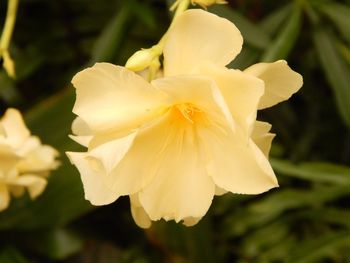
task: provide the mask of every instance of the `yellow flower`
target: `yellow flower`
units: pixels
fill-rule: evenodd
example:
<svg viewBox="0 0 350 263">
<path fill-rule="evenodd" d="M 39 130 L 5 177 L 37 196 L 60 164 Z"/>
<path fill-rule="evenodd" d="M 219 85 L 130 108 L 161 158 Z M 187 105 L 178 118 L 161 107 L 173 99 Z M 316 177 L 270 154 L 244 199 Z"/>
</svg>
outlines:
<svg viewBox="0 0 350 263">
<path fill-rule="evenodd" d="M 72 126 L 74 140 L 87 147 L 87 152 L 71 152 L 67 153 L 80 172 L 84 187 L 85 198 L 95 205 L 106 205 L 125 195 L 130 195 L 132 216 L 140 227 L 149 227 L 152 221 L 161 219 L 183 221 L 185 225 L 194 225 L 206 214 L 214 196 L 229 192 L 247 194 L 259 194 L 279 185 L 267 158 L 273 136 L 269 132 L 271 125 L 256 121 L 257 108 L 270 106 L 286 99 L 301 87 L 301 76 L 290 69 L 284 61 L 268 64 L 258 64 L 245 71 L 231 70 L 224 67 L 240 52 L 243 40 L 237 28 L 227 20 L 201 10 L 190 10 L 178 17 L 166 38 L 164 49 L 164 76 L 149 83 L 138 75 L 124 68 L 106 63 L 99 63 L 77 74 L 72 81 L 76 89 L 77 97 L 73 112 L 78 115 Z"/>
<path fill-rule="evenodd" d="M 46 145 L 42 145 L 38 137 L 31 136 L 23 121 L 22 117 L 19 111 L 15 109 L 8 109 L 3 117 L 0 121 L 0 212 L 8 207 L 10 200 L 10 194 L 16 197 L 23 195 L 26 188 L 30 196 L 34 199 L 43 192 L 47 183 L 46 179 L 50 170 L 55 169 L 58 164 L 55 158 L 58 154 L 56 150 L 50 146 Z"/>
</svg>

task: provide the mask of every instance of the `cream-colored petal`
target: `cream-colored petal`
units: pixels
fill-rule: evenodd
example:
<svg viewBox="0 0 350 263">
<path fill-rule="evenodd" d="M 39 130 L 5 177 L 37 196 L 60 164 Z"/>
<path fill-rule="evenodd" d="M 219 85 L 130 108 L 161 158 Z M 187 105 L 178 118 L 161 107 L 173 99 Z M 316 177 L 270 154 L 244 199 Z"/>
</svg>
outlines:
<svg viewBox="0 0 350 263">
<path fill-rule="evenodd" d="M 130 195 L 130 203 L 132 216 L 136 224 L 140 227 L 145 229 L 150 227 L 152 223 L 149 217 L 143 208 L 141 204 L 138 199 L 138 195 L 136 194 L 134 195 Z"/>
<path fill-rule="evenodd" d="M 202 218 L 200 217 L 201 218 L 188 217 L 190 218 L 186 218 L 183 220 L 183 224 L 188 227 L 196 225 Z"/>
<path fill-rule="evenodd" d="M 215 195 L 220 196 L 226 194 L 228 191 L 224 189 L 217 186 L 216 185 L 215 191 Z"/>
<path fill-rule="evenodd" d="M 14 168 L 16 164 L 20 161 L 21 157 L 15 153 L 13 149 L 9 146 L 8 145 L 0 144 L 0 171 L 4 173 L 6 173 L 10 170 Z"/>
<path fill-rule="evenodd" d="M 139 192 L 139 196 L 140 202 L 151 220 L 158 220 L 162 218 L 166 220 L 174 220 L 178 222 L 186 218 L 192 217 L 199 218 L 205 215 L 212 201 L 215 187 L 213 181 L 208 175 L 205 169 L 205 161 L 198 147 L 198 142 L 196 138 L 196 129 L 190 124 L 187 126 L 177 122 L 173 117 L 170 111 L 157 126 L 154 130 L 153 136 L 153 141 L 162 141 L 164 146 L 162 150 L 158 152 L 157 159 L 153 159 L 157 164 L 154 170 L 150 170 L 155 174 L 153 180 Z"/>
<path fill-rule="evenodd" d="M 90 128 L 86 122 L 82 119 L 79 117 L 78 117 L 74 119 L 72 123 L 72 130 L 73 134 L 77 135 L 78 136 L 88 136 L 92 135 L 92 132 Z"/>
<path fill-rule="evenodd" d="M 272 125 L 266 122 L 256 121 L 254 125 L 254 128 L 251 137 L 254 142 L 260 149 L 264 154 L 267 158 L 268 157 L 270 150 L 272 141 L 275 136 L 275 134 L 269 133 L 271 126 Z"/>
<path fill-rule="evenodd" d="M 22 160 L 18 163 L 17 168 L 20 173 L 35 173 L 54 169 L 58 167 L 58 162 L 54 160 L 59 154 L 57 150 L 52 147 L 48 145 L 42 145 L 39 138 L 35 136 L 32 136 L 24 142 L 22 146 L 17 152 L 21 157 L 22 155 Z"/>
<path fill-rule="evenodd" d="M 129 150 L 132 145 L 137 134 L 137 132 L 134 132 L 122 138 L 113 140 L 99 146 L 90 151 L 87 155 L 87 158 L 96 162 L 100 162 L 104 170 L 108 177 L 113 170 L 119 163 L 124 157 Z"/>
<path fill-rule="evenodd" d="M 197 9 L 186 10 L 181 16 L 179 16 L 176 20 L 167 35 L 164 47 L 164 75 L 169 76 L 183 74 L 190 74 L 195 71 L 197 67 L 204 63 L 212 63 L 220 66 L 224 66 L 231 62 L 240 52 L 243 44 L 243 39 L 239 31 L 234 24 L 227 20 L 211 13 Z"/>
<path fill-rule="evenodd" d="M 6 132 L 4 127 L 3 126 L 1 122 L 1 119 L 0 122 L 0 138 L 2 138 L 6 136 Z"/>
<path fill-rule="evenodd" d="M 135 73 L 124 68 L 107 63 L 97 63 L 92 67 L 84 70 L 75 75 L 72 82 L 76 89 L 77 97 L 73 110 L 88 126 L 93 132 L 104 132 L 111 129 L 118 130 L 128 130 L 136 128 L 154 117 L 159 111 L 162 105 L 162 101 L 164 94 L 155 89 L 146 81 Z"/>
<path fill-rule="evenodd" d="M 10 195 L 8 189 L 6 185 L 0 182 L 0 212 L 8 208 L 10 201 Z"/>
<path fill-rule="evenodd" d="M 160 157 L 163 150 L 169 142 L 168 141 L 168 133 L 167 129 L 168 127 L 163 124 L 163 118 L 160 118 L 139 130 L 134 140 L 132 145 L 124 157 L 106 178 L 106 183 L 110 189 L 122 195 L 130 195 L 138 192 L 152 180 L 161 161 Z"/>
<path fill-rule="evenodd" d="M 93 138 L 93 136 L 82 136 L 68 135 L 69 137 L 70 138 L 79 144 L 85 147 L 88 147 L 90 143 Z"/>
<path fill-rule="evenodd" d="M 21 156 L 24 157 L 25 157 L 31 152 L 35 150 L 41 146 L 41 143 L 39 138 L 35 136 L 30 136 L 23 142 L 20 148 L 16 149 L 16 153 Z"/>
<path fill-rule="evenodd" d="M 18 177 L 14 183 L 13 181 L 13 185 L 22 186 L 26 187 L 31 198 L 34 199 L 41 194 L 44 190 L 47 184 L 47 180 L 38 176 L 29 174 L 25 174 Z"/>
<path fill-rule="evenodd" d="M 103 177 L 106 176 L 101 169 L 97 169 L 92 162 L 87 159 L 87 153 L 67 152 L 67 155 L 72 163 L 76 166 L 80 173 L 83 184 L 85 196 L 85 199 L 90 201 L 94 205 L 104 205 L 109 204 L 115 201 L 119 196 L 118 194 L 110 190 L 108 186 L 105 185 Z"/>
<path fill-rule="evenodd" d="M 301 75 L 290 68 L 285 60 L 281 60 L 271 63 L 260 63 L 253 65 L 245 70 L 245 72 L 261 79 L 265 82 L 265 92 L 260 101 L 259 105 L 259 109 L 267 108 L 275 105 L 283 101 L 288 99 L 302 87 L 303 83 L 303 79 Z"/>
<path fill-rule="evenodd" d="M 225 123 L 218 123 L 217 125 L 213 125 L 210 129 L 205 127 L 198 130 L 199 137 L 206 153 L 207 159 L 207 166 L 208 172 L 212 177 L 217 186 L 234 193 L 249 194 L 258 194 L 278 186 L 277 180 L 271 167 L 267 159 L 257 146 L 238 129 L 234 132 L 225 127 Z M 216 128 L 221 126 L 221 128 Z"/>
<path fill-rule="evenodd" d="M 20 147 L 25 140 L 30 136 L 30 133 L 26 126 L 24 122 L 21 114 L 18 110 L 11 108 L 9 108 L 5 113 L 1 120 L 0 121 L 1 122 L 6 134 L 6 139 L 11 146 L 15 148 L 16 148 Z"/>
<path fill-rule="evenodd" d="M 236 123 L 238 123 L 244 130 L 246 132 L 250 134 L 254 122 L 256 118 L 257 110 L 259 102 L 264 93 L 264 83 L 262 80 L 238 70 L 228 69 L 224 67 L 220 67 L 211 65 L 206 65 L 201 67 L 200 72 L 201 73 L 214 79 L 221 92 Z"/>
</svg>

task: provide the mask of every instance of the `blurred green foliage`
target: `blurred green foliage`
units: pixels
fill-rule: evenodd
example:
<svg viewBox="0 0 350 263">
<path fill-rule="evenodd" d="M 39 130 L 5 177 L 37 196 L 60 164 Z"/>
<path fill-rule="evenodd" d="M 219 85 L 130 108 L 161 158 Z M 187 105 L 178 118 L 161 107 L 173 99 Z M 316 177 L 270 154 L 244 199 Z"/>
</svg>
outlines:
<svg viewBox="0 0 350 263">
<path fill-rule="evenodd" d="M 208 10 L 233 21 L 241 31 L 245 41 L 243 51 L 230 67 L 242 69 L 256 62 L 288 59 L 290 66 L 304 76 L 304 88 L 289 101 L 260 113 L 258 118 L 273 123 L 273 130 L 277 135 L 272 148 L 271 161 L 279 179 L 280 188 L 258 196 L 251 196 L 227 194 L 216 198 L 208 214 L 197 226 L 189 228 L 173 223 L 157 222 L 148 231 L 141 230 L 132 222 L 127 197 L 105 207 L 93 207 L 85 200 L 79 175 L 64 155 L 65 150 L 79 150 L 78 146 L 67 138 L 73 117 L 71 111 L 75 97 L 69 80 L 77 71 L 97 61 L 107 61 L 123 65 L 131 54 L 142 47 L 149 47 L 158 41 L 168 26 L 170 19 L 168 8 L 172 1 L 152 0 L 145 1 L 91 0 L 21 0 L 11 51 L 16 62 L 17 80 L 12 80 L 0 71 L 0 87 L 1 109 L 14 106 L 26 111 L 26 120 L 33 133 L 40 136 L 45 143 L 51 144 L 61 151 L 62 165 L 50 178 L 47 190 L 33 203 L 26 197 L 12 201 L 11 207 L 0 214 L 0 263 L 53 262 L 77 263 L 147 262 L 350 262 L 350 5 L 350 1 L 312 0 L 279 1 L 265 0 L 230 1 L 230 5 L 214 6 Z M 0 2 L 0 16 L 5 17 L 6 0 Z"/>
</svg>

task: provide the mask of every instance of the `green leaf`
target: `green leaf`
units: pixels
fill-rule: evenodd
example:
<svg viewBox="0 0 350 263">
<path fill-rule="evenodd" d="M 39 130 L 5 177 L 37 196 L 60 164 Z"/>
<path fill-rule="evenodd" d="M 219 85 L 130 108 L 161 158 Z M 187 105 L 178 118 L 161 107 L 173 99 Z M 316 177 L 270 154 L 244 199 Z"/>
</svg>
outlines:
<svg viewBox="0 0 350 263">
<path fill-rule="evenodd" d="M 136 16 L 143 24 L 151 29 L 155 29 L 157 24 L 153 11 L 154 10 L 147 5 L 141 2 L 135 1 L 131 3 L 133 6 L 131 8 L 132 11 Z"/>
<path fill-rule="evenodd" d="M 315 206 L 319 206 L 324 203 L 329 202 L 350 194 L 350 189 L 348 185 L 342 185 L 340 186 L 327 186 L 319 187 L 312 189 L 303 190 L 295 189 L 287 189 L 274 192 L 269 195 L 265 198 L 258 201 L 249 206 L 249 210 L 255 213 L 260 214 L 269 214 L 269 218 L 274 218 L 282 213 L 287 210 L 298 208 L 311 207 Z"/>
<path fill-rule="evenodd" d="M 344 247 L 349 247 L 350 243 L 350 232 L 346 232 L 330 233 L 319 237 L 315 237 L 310 240 L 306 240 L 298 243 L 297 248 L 293 250 L 293 254 L 284 261 L 290 263 L 302 263 L 319 262 L 323 262 L 321 260 L 328 256 L 332 255 L 337 254 L 337 250 Z"/>
<path fill-rule="evenodd" d="M 320 207 L 319 209 L 309 210 L 301 213 L 299 217 L 313 221 L 316 217 L 318 222 L 319 223 L 323 223 L 344 227 L 350 230 L 350 211 L 346 210 L 342 208 L 326 207 Z"/>
<path fill-rule="evenodd" d="M 313 33 L 314 44 L 316 48 L 322 67 L 329 82 L 333 90 L 338 109 L 343 119 L 345 124 L 350 128 L 350 85 L 349 87 L 350 79 L 350 71 L 349 66 L 345 63 L 343 59 L 340 55 L 335 45 L 336 39 L 332 34 L 323 28 L 316 28 Z"/>
<path fill-rule="evenodd" d="M 128 24 L 130 20 L 131 9 L 133 0 L 123 3 L 119 11 L 115 15 L 104 29 L 94 45 L 93 50 L 91 56 L 91 63 L 104 61 L 105 62 L 111 61 L 116 55 L 117 51 L 121 45 L 126 33 L 128 29 Z"/>
<path fill-rule="evenodd" d="M 6 247 L 1 249 L 0 252 L 0 262 L 3 263 L 28 263 L 30 262 L 26 259 L 25 258 L 20 251 L 15 248 L 15 247 L 8 246 Z"/>
<path fill-rule="evenodd" d="M 288 4 L 283 6 L 276 11 L 270 14 L 266 17 L 260 22 L 260 26 L 264 31 L 270 35 L 270 36 L 275 34 L 282 24 L 286 19 L 290 13 L 292 9 L 292 4 Z"/>
<path fill-rule="evenodd" d="M 239 13 L 224 5 L 214 5 L 208 9 L 209 11 L 226 18 L 235 24 L 241 32 L 245 42 L 253 47 L 260 49 L 264 49 L 269 46 L 271 41 L 269 35 L 264 32 L 259 26 L 253 23 Z"/>
<path fill-rule="evenodd" d="M 242 244 L 242 247 L 244 251 L 244 254 L 250 257 L 255 257 L 260 255 L 262 251 L 268 247 L 272 247 L 283 241 L 287 237 L 289 233 L 289 226 L 287 222 L 281 218 L 275 222 L 270 223 L 258 228 L 254 231 L 248 235 L 246 235 Z M 270 234 L 273 233 L 273 235 Z"/>
<path fill-rule="evenodd" d="M 296 178 L 317 182 L 322 183 L 331 183 L 341 185 L 347 184 L 350 185 L 350 169 L 349 167 L 323 162 L 314 162 L 294 164 L 288 160 L 270 159 L 271 163 L 274 169 L 277 173 L 285 175 Z"/>
<path fill-rule="evenodd" d="M 248 48 L 243 48 L 241 52 L 228 66 L 230 68 L 239 69 L 243 70 L 255 63 L 258 59 L 259 57 L 259 53 L 257 50 L 247 47 Z"/>
<path fill-rule="evenodd" d="M 332 2 L 328 2 L 325 4 L 317 4 L 316 7 L 318 7 L 322 13 L 326 15 L 335 25 L 346 40 L 350 43 L 350 8 L 348 5 L 339 3 Z"/>
<path fill-rule="evenodd" d="M 51 229 L 44 232 L 36 232 L 31 235 L 35 235 L 35 238 L 32 236 L 27 240 L 31 242 L 27 245 L 29 245 L 31 249 L 47 258 L 54 260 L 62 260 L 76 253 L 82 249 L 84 243 L 82 239 L 75 233 L 71 231 L 66 229 L 59 228 L 57 229 Z"/>
<path fill-rule="evenodd" d="M 302 21 L 301 18 L 301 11 L 299 6 L 295 5 L 292 13 L 285 25 L 281 27 L 281 30 L 273 41 L 272 43 L 262 56 L 262 61 L 271 62 L 280 59 L 286 59 L 293 48 L 299 35 Z"/>
</svg>

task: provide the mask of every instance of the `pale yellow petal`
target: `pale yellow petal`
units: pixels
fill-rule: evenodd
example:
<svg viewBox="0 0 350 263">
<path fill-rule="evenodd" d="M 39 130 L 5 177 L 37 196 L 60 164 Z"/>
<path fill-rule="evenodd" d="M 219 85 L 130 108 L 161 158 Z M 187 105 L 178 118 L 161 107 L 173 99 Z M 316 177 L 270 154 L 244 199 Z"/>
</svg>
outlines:
<svg viewBox="0 0 350 263">
<path fill-rule="evenodd" d="M 169 112 L 163 119 L 153 130 L 153 141 L 157 143 L 162 142 L 164 146 L 158 153 L 153 160 L 156 169 L 150 169 L 154 176 L 153 180 L 139 192 L 139 198 L 142 205 L 151 220 L 158 220 L 162 218 L 166 220 L 174 220 L 178 222 L 186 218 L 193 217 L 198 218 L 203 217 L 209 208 L 213 198 L 215 186 L 212 180 L 208 175 L 205 166 L 204 158 L 199 150 L 194 128 L 189 127 L 182 127 L 182 124 L 177 124 Z M 149 153 L 145 152 L 146 156 Z"/>
<path fill-rule="evenodd" d="M 32 136 L 27 139 L 17 151 L 17 152 L 22 158 L 18 164 L 17 168 L 20 173 L 33 173 L 51 170 L 57 168 L 58 162 L 54 160 L 59 154 L 57 150 L 52 147 L 48 145 L 42 145 L 40 140 L 37 136 Z"/>
<path fill-rule="evenodd" d="M 90 143 L 93 138 L 93 136 L 82 136 L 68 135 L 69 137 L 70 138 L 79 144 L 85 147 L 88 147 Z"/>
<path fill-rule="evenodd" d="M 92 150 L 87 154 L 87 158 L 91 160 L 95 160 L 96 162 L 100 162 L 104 169 L 104 170 L 108 176 L 124 157 L 129 150 L 133 143 L 137 132 L 134 132 L 122 138 L 117 139 L 101 145 L 97 147 Z"/>
<path fill-rule="evenodd" d="M 143 208 L 140 202 L 139 203 L 138 195 L 136 194 L 134 195 L 130 195 L 130 199 L 131 213 L 134 220 L 137 225 L 142 228 L 148 228 L 150 227 L 152 223 L 149 217 Z"/>
<path fill-rule="evenodd" d="M 6 135 L 6 139 L 9 144 L 10 145 L 15 148 L 16 148 L 20 147 L 25 140 L 30 136 L 30 133 L 26 126 L 24 122 L 21 114 L 18 110 L 11 108 L 9 108 L 5 113 L 1 120 L 2 126 L 5 131 Z"/>
<path fill-rule="evenodd" d="M 83 121 L 80 117 L 76 117 L 72 123 L 72 131 L 74 135 L 69 135 L 69 136 L 71 139 L 85 147 L 89 147 L 88 146 L 90 142 L 93 138 L 92 132 L 90 128 L 84 120 Z"/>
<path fill-rule="evenodd" d="M 234 132 L 225 127 L 225 123 L 219 123 L 209 128 L 205 127 L 198 129 L 198 133 L 207 156 L 207 168 L 209 173 L 218 187 L 234 193 L 249 194 L 258 194 L 278 186 L 277 180 L 271 167 L 267 159 L 257 146 L 238 129 Z M 216 127 L 221 127 L 220 129 Z"/>
<path fill-rule="evenodd" d="M 228 191 L 224 189 L 217 186 L 216 185 L 215 191 L 215 195 L 220 196 L 226 194 Z"/>
<path fill-rule="evenodd" d="M 103 178 L 105 175 L 102 171 L 93 165 L 87 158 L 87 153 L 67 152 L 66 154 L 70 159 L 72 163 L 76 166 L 80 173 L 83 184 L 85 196 L 85 199 L 90 201 L 94 205 L 104 205 L 109 204 L 115 201 L 119 197 L 118 194 L 110 190 L 105 184 Z"/>
<path fill-rule="evenodd" d="M 139 130 L 134 140 L 132 145 L 124 157 L 106 178 L 108 187 L 121 195 L 130 195 L 138 192 L 153 179 L 155 173 L 161 160 L 159 159 L 162 152 L 167 143 L 168 132 L 162 123 L 162 119 L 158 119 Z"/>
<path fill-rule="evenodd" d="M 77 97 L 73 110 L 88 126 L 93 132 L 102 132 L 113 129 L 116 130 L 128 130 L 133 129 L 141 125 L 158 113 L 159 109 L 162 105 L 162 100 L 164 95 L 154 88 L 141 77 L 133 72 L 121 67 L 106 63 L 98 63 L 91 67 L 80 72 L 73 78 L 72 82 L 76 89 Z"/>
<path fill-rule="evenodd" d="M 72 123 L 72 130 L 73 134 L 77 135 L 78 136 L 88 136 L 92 135 L 92 132 L 90 128 L 84 120 L 79 117 L 78 117 L 74 119 Z"/>
<path fill-rule="evenodd" d="M 22 186 L 26 187 L 31 198 L 34 199 L 41 194 L 44 190 L 47 184 L 47 180 L 38 176 L 29 174 L 25 174 L 18 177 L 14 183 L 13 181 L 13 185 Z"/>
<path fill-rule="evenodd" d="M 59 166 L 59 162 L 55 160 L 58 156 L 59 154 L 57 150 L 52 147 L 48 145 L 40 145 L 40 147 L 39 147 L 28 154 L 24 159 L 19 162 L 17 168 L 20 173 L 30 173 L 43 172 L 55 169 Z"/>
<path fill-rule="evenodd" d="M 4 173 L 6 173 L 10 170 L 14 168 L 21 158 L 20 156 L 15 153 L 13 149 L 9 146 L 8 145 L 0 144 L 0 171 Z"/>
<path fill-rule="evenodd" d="M 8 189 L 6 185 L 0 182 L 0 212 L 8 208 L 10 201 L 10 195 Z"/>
<path fill-rule="evenodd" d="M 169 76 L 183 74 L 190 74 L 196 71 L 196 68 L 202 64 L 212 63 L 220 66 L 224 66 L 231 62 L 240 52 L 243 44 L 243 39 L 239 31 L 234 24 L 227 20 L 211 13 L 197 9 L 192 9 L 183 13 L 174 23 L 167 35 L 164 47 L 164 75 Z"/>
<path fill-rule="evenodd" d="M 253 65 L 245 70 L 244 72 L 248 73 L 261 79 L 265 82 L 265 92 L 260 101 L 259 105 L 259 109 L 267 108 L 275 105 L 283 101 L 288 99 L 302 87 L 303 83 L 303 79 L 301 75 L 290 68 L 285 60 L 280 60 L 273 63 L 260 63 Z"/>
<path fill-rule="evenodd" d="M 183 222 L 184 225 L 188 227 L 196 225 L 201 219 L 201 216 L 200 218 L 188 217 L 190 218 L 185 218 Z"/>
<path fill-rule="evenodd" d="M 264 94 L 264 83 L 262 80 L 238 70 L 226 69 L 228 68 L 209 65 L 202 66 L 200 72 L 205 75 L 213 78 L 221 92 L 236 123 L 237 123 L 243 128 L 245 132 L 250 133 L 252 129 L 252 126 L 256 118 L 258 105 L 262 95 Z"/>
<path fill-rule="evenodd" d="M 260 149 L 264 154 L 267 158 L 268 157 L 270 150 L 272 141 L 275 136 L 275 134 L 269 133 L 271 126 L 272 125 L 266 122 L 256 121 L 254 125 L 254 128 L 251 137 L 254 142 Z"/>
</svg>

